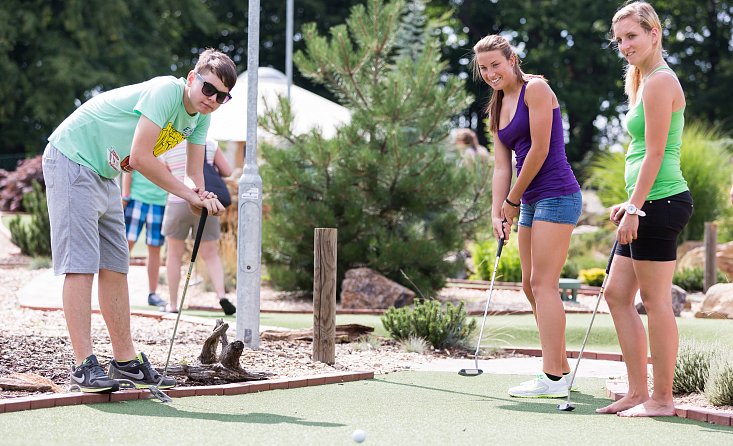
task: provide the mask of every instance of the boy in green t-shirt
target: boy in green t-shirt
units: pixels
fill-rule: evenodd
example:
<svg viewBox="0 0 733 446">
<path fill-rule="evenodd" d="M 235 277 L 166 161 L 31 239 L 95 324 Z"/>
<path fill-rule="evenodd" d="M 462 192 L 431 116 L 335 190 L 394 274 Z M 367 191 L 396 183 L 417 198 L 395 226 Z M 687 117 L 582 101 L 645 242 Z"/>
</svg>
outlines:
<svg viewBox="0 0 733 446">
<path fill-rule="evenodd" d="M 129 264 L 129 250 L 126 238 L 120 190 L 114 179 L 123 171 L 137 171 L 161 188 L 184 199 L 194 210 L 204 208 L 214 216 L 224 210 L 216 195 L 205 190 L 203 174 L 204 147 L 211 113 L 228 100 L 237 78 L 236 67 L 229 57 L 218 51 L 209 49 L 201 53 L 195 68 L 184 78 L 165 76 L 98 94 L 74 111 L 52 134 L 43 156 L 43 169 L 47 190 L 54 270 L 57 275 L 65 274 L 63 293 L 64 312 L 75 359 L 69 378 L 85 392 L 112 392 L 120 387 L 114 378 L 131 380 L 140 388 L 158 385 L 161 378 L 143 353 L 137 353 L 132 343 L 127 275 Z M 114 357 L 107 375 L 92 352 L 91 329 L 91 287 L 96 273 L 99 273 L 99 304 L 108 329 Z M 156 158 L 183 140 L 187 139 L 187 173 L 196 186 L 190 189 L 175 178 Z M 158 387 L 168 388 L 177 384 L 173 378 L 164 378 Z"/>
</svg>

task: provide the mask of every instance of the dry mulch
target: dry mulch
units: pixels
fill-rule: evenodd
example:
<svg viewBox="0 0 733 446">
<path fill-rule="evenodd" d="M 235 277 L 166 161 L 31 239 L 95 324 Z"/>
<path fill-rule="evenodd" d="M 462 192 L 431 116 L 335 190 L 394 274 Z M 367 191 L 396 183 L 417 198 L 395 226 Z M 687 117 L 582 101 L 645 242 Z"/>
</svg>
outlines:
<svg viewBox="0 0 733 446">
<path fill-rule="evenodd" d="M 68 384 L 69 369 L 73 362 L 73 354 L 62 311 L 42 311 L 19 308 L 16 292 L 39 272 L 23 268 L 7 268 L 0 270 L 0 320 L 4 321 L 0 329 L 0 377 L 18 373 L 33 373 L 62 386 Z M 410 369 L 412 365 L 430 361 L 434 357 L 445 357 L 450 353 L 445 351 L 430 351 L 424 354 L 404 352 L 395 341 L 381 339 L 376 350 L 363 343 L 340 344 L 336 346 L 336 364 L 332 366 L 311 360 L 312 343 L 303 341 L 261 341 L 259 350 L 244 349 L 241 359 L 242 367 L 251 372 L 270 372 L 276 377 L 304 376 L 339 371 L 372 370 L 378 374 Z M 132 316 L 131 323 L 134 341 L 137 349 L 146 352 L 155 366 L 163 368 L 175 320 Z M 196 362 L 204 341 L 214 327 L 182 320 L 179 326 L 170 364 L 191 364 Z M 92 334 L 95 353 L 104 366 L 113 358 L 105 323 L 101 315 L 92 314 Z M 0 398 L 23 396 L 30 392 L 0 390 Z M 179 380 L 180 386 L 216 383 L 188 382 Z M 464 356 L 469 352 L 451 351 L 452 358 Z M 233 337 L 234 328 L 230 327 L 229 336 Z"/>
</svg>

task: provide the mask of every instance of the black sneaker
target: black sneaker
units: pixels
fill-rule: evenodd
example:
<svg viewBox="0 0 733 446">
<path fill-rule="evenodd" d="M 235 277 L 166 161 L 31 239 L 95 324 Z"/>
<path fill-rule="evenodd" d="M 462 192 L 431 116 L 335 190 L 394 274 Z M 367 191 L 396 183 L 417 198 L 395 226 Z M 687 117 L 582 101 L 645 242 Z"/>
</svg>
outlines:
<svg viewBox="0 0 733 446">
<path fill-rule="evenodd" d="M 161 389 L 171 388 L 177 384 L 175 378 L 165 377 L 161 380 L 162 375 L 155 370 L 148 360 L 145 354 L 141 352 L 136 359 L 131 361 L 124 365 L 120 365 L 116 360 L 111 361 L 109 368 L 109 374 L 111 378 L 122 380 L 122 379 L 131 381 L 139 389 L 146 389 L 153 385 Z"/>
<path fill-rule="evenodd" d="M 224 311 L 225 315 L 232 315 L 236 313 L 236 307 L 225 297 L 224 297 L 219 300 L 220 305 Z"/>
<path fill-rule="evenodd" d="M 148 298 L 148 305 L 153 306 L 163 306 L 167 304 L 167 302 L 163 299 L 156 293 L 149 293 Z"/>
<path fill-rule="evenodd" d="M 119 384 L 116 380 L 109 378 L 99 363 L 95 355 L 89 355 L 82 363 L 79 367 L 72 367 L 70 375 L 71 383 L 79 386 L 81 391 L 87 393 L 110 393 L 119 390 Z"/>
</svg>

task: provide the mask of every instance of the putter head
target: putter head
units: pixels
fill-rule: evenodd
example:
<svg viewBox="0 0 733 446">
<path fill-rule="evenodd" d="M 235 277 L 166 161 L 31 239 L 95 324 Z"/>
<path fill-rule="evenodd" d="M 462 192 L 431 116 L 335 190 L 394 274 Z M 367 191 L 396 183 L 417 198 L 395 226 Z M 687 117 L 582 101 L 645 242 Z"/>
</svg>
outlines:
<svg viewBox="0 0 733 446">
<path fill-rule="evenodd" d="M 160 390 L 157 386 L 151 385 L 148 389 L 152 395 L 163 403 L 170 403 L 173 401 L 172 398 L 167 395 Z"/>
<path fill-rule="evenodd" d="M 460 376 L 464 376 L 473 377 L 481 375 L 484 372 L 480 369 L 462 369 L 458 372 Z"/>
<path fill-rule="evenodd" d="M 569 412 L 574 410 L 575 408 L 576 407 L 569 402 L 565 402 L 561 404 L 560 403 L 557 407 L 557 410 L 563 411 L 567 411 Z"/>
</svg>

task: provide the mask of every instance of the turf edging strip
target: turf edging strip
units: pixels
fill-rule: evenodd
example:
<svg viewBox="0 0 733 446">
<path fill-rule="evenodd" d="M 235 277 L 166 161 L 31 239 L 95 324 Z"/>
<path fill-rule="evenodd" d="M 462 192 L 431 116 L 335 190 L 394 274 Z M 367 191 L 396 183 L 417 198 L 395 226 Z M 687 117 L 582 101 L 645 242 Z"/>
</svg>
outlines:
<svg viewBox="0 0 733 446">
<path fill-rule="evenodd" d="M 301 377 L 294 377 L 208 386 L 194 386 L 169 389 L 164 392 L 174 398 L 210 395 L 238 395 L 280 389 L 288 389 L 349 382 L 370 379 L 374 378 L 374 371 L 352 371 L 323 374 Z M 0 400 L 0 414 L 35 409 L 48 408 L 72 405 L 106 403 L 153 398 L 148 390 L 124 390 L 107 394 L 72 393 L 46 394 L 4 399 Z"/>
<path fill-rule="evenodd" d="M 713 409 L 696 407 L 688 405 L 677 405 L 675 408 L 677 417 L 706 422 L 713 424 L 725 426 L 733 426 L 733 414 Z M 628 385 L 625 381 L 611 378 L 605 382 L 607 396 L 616 401 L 624 397 L 628 391 Z M 583 357 L 586 359 L 594 359 L 616 361 L 623 361 L 622 354 L 583 351 Z M 542 351 L 539 349 L 515 348 L 503 348 L 504 351 L 538 357 L 542 357 Z M 576 359 L 579 355 L 579 351 L 567 351 L 568 357 Z M 647 363 L 652 364 L 650 356 Z"/>
</svg>

